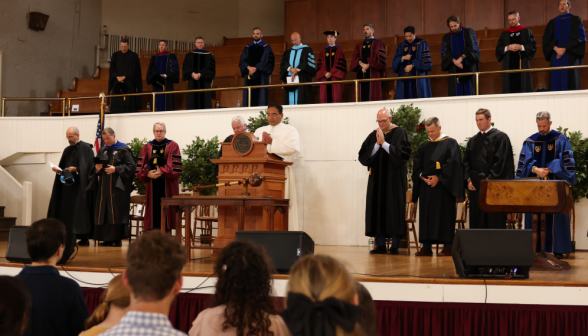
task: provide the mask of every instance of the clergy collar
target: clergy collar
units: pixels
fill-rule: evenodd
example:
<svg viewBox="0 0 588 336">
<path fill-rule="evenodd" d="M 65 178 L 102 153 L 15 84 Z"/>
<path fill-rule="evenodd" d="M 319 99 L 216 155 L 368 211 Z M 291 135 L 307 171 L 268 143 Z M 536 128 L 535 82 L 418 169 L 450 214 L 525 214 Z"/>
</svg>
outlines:
<svg viewBox="0 0 588 336">
<path fill-rule="evenodd" d="M 309 46 L 302 44 L 301 44 L 297 46 L 293 46 L 292 49 L 296 50 L 301 49 Z"/>
<path fill-rule="evenodd" d="M 109 149 L 115 149 L 122 146 L 125 146 L 125 144 L 121 142 L 120 143 L 117 139 L 117 141 L 114 145 L 110 146 L 106 145 L 106 148 Z"/>
<path fill-rule="evenodd" d="M 448 136 L 443 133 L 441 133 L 439 137 L 437 139 L 433 139 L 429 138 L 429 141 L 432 142 L 436 142 L 442 140 L 442 139 L 447 137 Z"/>
<path fill-rule="evenodd" d="M 520 31 L 524 29 L 526 29 L 526 27 L 519 24 L 515 27 L 510 27 L 504 31 L 511 32 L 515 33 Z"/>
<path fill-rule="evenodd" d="M 164 55 L 169 53 L 169 51 L 164 51 L 166 52 L 158 52 L 157 55 Z"/>
<path fill-rule="evenodd" d="M 155 139 L 149 142 L 149 144 L 154 145 L 162 145 L 170 142 L 173 141 L 166 138 L 165 138 L 160 142 L 155 140 Z"/>
</svg>

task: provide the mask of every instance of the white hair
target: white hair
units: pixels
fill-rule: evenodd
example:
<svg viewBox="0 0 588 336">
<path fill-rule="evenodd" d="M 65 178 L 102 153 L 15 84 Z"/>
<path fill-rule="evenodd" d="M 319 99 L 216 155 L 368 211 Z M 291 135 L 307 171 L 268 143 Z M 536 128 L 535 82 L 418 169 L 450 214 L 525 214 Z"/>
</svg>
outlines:
<svg viewBox="0 0 588 336">
<path fill-rule="evenodd" d="M 236 116 L 231 119 L 231 124 L 236 122 L 240 122 L 245 128 L 247 125 L 247 123 L 245 119 L 241 116 Z"/>
<path fill-rule="evenodd" d="M 155 127 L 158 125 L 162 126 L 164 131 L 166 132 L 166 127 L 165 123 L 161 122 L 155 122 L 153 126 L 153 130 L 155 130 Z"/>
<path fill-rule="evenodd" d="M 69 126 L 68 130 L 71 129 L 74 133 L 75 135 L 79 135 L 79 129 L 76 127 L 72 127 L 74 126 L 70 127 Z"/>
<path fill-rule="evenodd" d="M 536 121 L 545 120 L 546 118 L 549 123 L 551 121 L 551 117 L 550 113 L 546 111 L 542 111 L 542 112 L 537 113 L 536 117 Z"/>
<path fill-rule="evenodd" d="M 425 126 L 429 127 L 430 126 L 433 124 L 437 127 L 441 126 L 441 124 L 440 120 L 436 117 L 429 117 L 431 118 L 427 118 L 425 122 Z"/>
</svg>

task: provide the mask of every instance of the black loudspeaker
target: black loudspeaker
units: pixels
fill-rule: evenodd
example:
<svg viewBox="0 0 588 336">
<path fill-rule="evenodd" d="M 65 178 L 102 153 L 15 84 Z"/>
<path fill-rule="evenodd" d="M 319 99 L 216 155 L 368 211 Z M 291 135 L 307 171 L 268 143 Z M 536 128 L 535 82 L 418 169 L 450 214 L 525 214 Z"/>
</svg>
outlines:
<svg viewBox="0 0 588 336">
<path fill-rule="evenodd" d="M 303 256 L 314 254 L 314 242 L 310 236 L 304 232 L 300 231 L 236 231 L 235 240 L 248 240 L 263 246 L 273 262 L 275 269 L 280 273 L 288 273 L 294 263 Z"/>
<path fill-rule="evenodd" d="M 452 254 L 457 274 L 461 277 L 476 278 L 528 278 L 530 269 L 533 265 L 534 259 L 532 230 L 502 230 L 480 229 L 461 229 L 456 231 L 452 250 Z"/>
<path fill-rule="evenodd" d="M 6 254 L 6 259 L 11 262 L 22 263 L 30 263 L 31 261 L 30 257 L 28 253 L 26 241 L 26 232 L 27 226 L 11 226 L 9 233 L 9 237 L 8 246 Z"/>
</svg>

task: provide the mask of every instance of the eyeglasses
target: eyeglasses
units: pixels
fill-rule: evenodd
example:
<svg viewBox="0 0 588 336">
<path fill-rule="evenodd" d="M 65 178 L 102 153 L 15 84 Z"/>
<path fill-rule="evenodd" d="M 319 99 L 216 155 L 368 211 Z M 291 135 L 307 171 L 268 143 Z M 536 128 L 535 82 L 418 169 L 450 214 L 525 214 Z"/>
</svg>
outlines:
<svg viewBox="0 0 588 336">
<path fill-rule="evenodd" d="M 167 131 L 161 130 L 154 130 L 154 133 L 164 133 Z"/>
<path fill-rule="evenodd" d="M 388 119 L 384 119 L 386 120 L 376 120 L 377 123 L 383 123 L 388 121 Z"/>
</svg>

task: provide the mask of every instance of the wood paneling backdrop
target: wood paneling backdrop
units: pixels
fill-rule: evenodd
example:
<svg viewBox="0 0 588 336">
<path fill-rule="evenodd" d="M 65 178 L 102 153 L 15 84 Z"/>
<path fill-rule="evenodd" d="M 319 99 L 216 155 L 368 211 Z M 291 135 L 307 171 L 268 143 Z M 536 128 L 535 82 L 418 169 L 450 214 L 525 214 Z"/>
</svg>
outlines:
<svg viewBox="0 0 588 336">
<path fill-rule="evenodd" d="M 422 0 L 412 1 L 390 0 L 285 0 L 285 39 L 289 42 L 290 34 L 295 31 L 300 33 L 304 42 L 324 42 L 323 31 L 333 29 L 339 30 L 342 34 L 339 41 L 363 39 L 362 26 L 366 23 L 372 23 L 375 27 L 375 37 L 403 35 L 403 28 L 410 25 L 415 26 L 418 34 L 435 34 L 447 32 L 446 19 L 452 14 L 458 15 L 465 26 L 478 30 L 486 28 L 499 28 L 509 26 L 505 14 L 512 10 L 520 11 L 522 25 L 528 26 L 545 24 L 559 13 L 557 9 L 558 0 L 527 0 L 523 1 L 507 0 Z M 588 0 L 572 1 L 571 12 L 585 19 L 588 15 Z"/>
<path fill-rule="evenodd" d="M 577 91 L 460 97 L 316 105 L 285 106 L 284 113 L 300 134 L 305 157 L 295 162 L 300 228 L 308 233 L 319 245 L 366 245 L 364 220 L 365 212 L 365 200 L 368 172 L 357 160 L 357 153 L 366 136 L 375 128 L 376 112 L 383 107 L 397 109 L 400 105 L 413 103 L 422 110 L 422 118 L 435 116 L 440 117 L 444 133 L 462 143 L 477 132 L 474 115 L 478 108 L 485 107 L 491 110 L 495 126 L 509 135 L 517 158 L 523 142 L 528 136 L 536 132 L 535 115 L 539 110 L 551 111 L 553 118 L 553 128 L 561 126 L 588 134 L 588 90 Z M 116 130 L 118 140 L 129 143 L 134 137 L 152 139 L 152 124 L 157 121 L 166 122 L 168 131 L 167 136 L 177 142 L 182 149 L 197 136 L 207 139 L 217 136 L 221 139 L 232 133 L 229 120 L 238 114 L 246 118 L 258 115 L 261 107 L 210 110 L 108 115 L 104 124 Z M 82 141 L 93 143 L 97 120 L 95 116 L 39 118 L 12 117 L 0 118 L 0 143 L 11 145 L 0 147 L 0 160 L 17 152 L 47 152 L 47 160 L 55 163 L 59 161 L 60 153 L 66 145 L 65 132 L 69 126 L 78 126 Z M 32 181 L 35 198 L 33 203 L 34 221 L 46 215 L 54 175 L 47 164 L 26 164 L 5 167 L 19 181 Z M 588 200 L 577 203 L 576 239 L 578 249 L 588 249 Z"/>
</svg>

